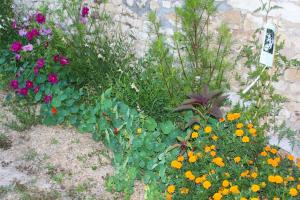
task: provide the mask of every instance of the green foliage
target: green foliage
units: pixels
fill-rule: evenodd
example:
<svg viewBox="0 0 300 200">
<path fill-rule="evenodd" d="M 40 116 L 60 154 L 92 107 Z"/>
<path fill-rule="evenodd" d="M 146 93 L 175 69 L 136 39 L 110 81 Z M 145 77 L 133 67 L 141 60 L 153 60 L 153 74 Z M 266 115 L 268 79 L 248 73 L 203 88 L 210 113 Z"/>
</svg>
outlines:
<svg viewBox="0 0 300 200">
<path fill-rule="evenodd" d="M 5 134 L 1 133 L 0 134 L 0 148 L 4 150 L 6 150 L 10 148 L 12 144 L 12 142 Z"/>
<path fill-rule="evenodd" d="M 0 46 L 1 48 L 6 47 L 6 46 L 10 40 L 11 41 L 14 37 L 12 26 L 13 18 L 14 18 L 13 7 L 13 0 L 3 0 L 0 5 L 0 11 L 1 9 L 0 18 Z"/>
</svg>

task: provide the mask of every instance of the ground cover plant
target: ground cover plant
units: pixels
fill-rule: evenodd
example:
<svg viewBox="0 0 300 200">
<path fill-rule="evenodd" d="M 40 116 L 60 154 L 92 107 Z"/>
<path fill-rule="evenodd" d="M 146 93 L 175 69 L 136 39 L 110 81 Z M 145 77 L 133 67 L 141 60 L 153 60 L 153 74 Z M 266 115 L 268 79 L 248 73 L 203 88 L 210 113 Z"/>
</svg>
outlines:
<svg viewBox="0 0 300 200">
<path fill-rule="evenodd" d="M 40 122 L 47 125 L 57 125 L 72 126 L 83 132 L 91 133 L 94 140 L 104 142 L 114 153 L 113 163 L 116 170 L 115 175 L 107 178 L 107 188 L 111 191 L 124 192 L 127 200 L 132 193 L 135 180 L 142 180 L 146 185 L 146 198 L 155 200 L 160 199 L 195 199 L 200 197 L 206 199 L 298 199 L 300 187 L 299 177 L 300 160 L 290 155 L 284 155 L 276 146 L 268 146 L 264 135 L 265 127 L 258 124 L 260 116 L 252 118 L 249 111 L 228 113 L 224 119 L 220 108 L 227 96 L 222 96 L 222 89 L 226 88 L 225 73 L 232 66 L 226 59 L 230 46 L 230 34 L 225 25 L 220 26 L 217 45 L 210 45 L 212 41 L 210 33 L 206 31 L 209 24 L 210 17 L 215 11 L 214 0 L 186 0 L 184 7 L 176 9 L 184 28 L 176 32 L 174 38 L 178 57 L 171 54 L 170 46 L 164 42 L 164 37 L 159 30 L 159 24 L 153 12 L 149 17 L 156 36 L 147 56 L 137 61 L 126 46 L 122 46 L 122 36 L 108 37 L 107 31 L 112 29 L 109 23 L 109 17 L 102 13 L 98 13 L 80 1 L 74 0 L 68 6 L 62 1 L 62 6 L 72 19 L 68 27 L 64 29 L 49 18 L 45 8 L 35 12 L 24 21 L 16 22 L 14 27 L 15 33 L 14 40 L 2 52 L 0 62 L 1 85 L 11 90 L 9 98 L 17 105 L 24 106 L 28 109 L 39 109 L 38 117 Z M 61 14 L 58 18 L 64 25 L 64 16 L 61 11 L 56 11 Z M 179 67 L 174 67 L 177 59 Z M 187 94 L 189 99 L 183 102 Z M 101 29 L 94 29 L 97 24 Z M 104 49 L 97 49 L 98 44 Z M 86 59 L 79 59 L 82 54 Z M 200 74 L 200 80 L 195 76 Z M 59 175 L 56 180 L 61 181 Z"/>
</svg>

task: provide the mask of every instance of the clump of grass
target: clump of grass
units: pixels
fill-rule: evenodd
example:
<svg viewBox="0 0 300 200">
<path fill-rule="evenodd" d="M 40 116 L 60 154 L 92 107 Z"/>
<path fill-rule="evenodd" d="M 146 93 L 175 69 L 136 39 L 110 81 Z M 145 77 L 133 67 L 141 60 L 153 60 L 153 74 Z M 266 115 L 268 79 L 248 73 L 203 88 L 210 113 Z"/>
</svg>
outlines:
<svg viewBox="0 0 300 200">
<path fill-rule="evenodd" d="M 1 133 L 0 134 L 0 148 L 6 150 L 10 148 L 11 148 L 12 144 L 12 142 L 5 134 Z"/>
</svg>

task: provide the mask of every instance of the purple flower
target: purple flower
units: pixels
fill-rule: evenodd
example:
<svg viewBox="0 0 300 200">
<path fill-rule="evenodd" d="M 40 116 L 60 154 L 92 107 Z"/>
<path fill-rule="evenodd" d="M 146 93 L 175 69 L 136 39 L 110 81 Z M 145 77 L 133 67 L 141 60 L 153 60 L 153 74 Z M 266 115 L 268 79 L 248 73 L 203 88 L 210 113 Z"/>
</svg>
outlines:
<svg viewBox="0 0 300 200">
<path fill-rule="evenodd" d="M 32 51 L 33 49 L 33 45 L 32 44 L 28 44 L 22 47 L 22 49 L 23 51 L 27 52 L 28 51 Z"/>
<path fill-rule="evenodd" d="M 32 29 L 31 31 L 27 32 L 26 37 L 28 41 L 31 41 L 34 37 L 39 36 L 39 31 L 36 29 Z"/>
<path fill-rule="evenodd" d="M 21 60 L 21 55 L 19 54 L 15 54 L 15 58 L 17 61 Z"/>
<path fill-rule="evenodd" d="M 26 88 L 21 88 L 18 92 L 19 94 L 23 96 L 27 96 L 28 92 L 28 88 L 24 87 Z"/>
<path fill-rule="evenodd" d="M 29 80 L 27 80 L 26 83 L 26 88 L 29 89 L 33 88 L 34 86 L 33 82 Z"/>
<path fill-rule="evenodd" d="M 38 68 L 43 68 L 45 64 L 45 60 L 43 58 L 39 58 L 37 62 L 38 63 L 36 63 Z"/>
<path fill-rule="evenodd" d="M 52 30 L 50 28 L 48 29 L 43 28 L 39 31 L 40 35 L 46 36 L 51 34 L 52 32 Z"/>
<path fill-rule="evenodd" d="M 19 82 L 16 80 L 12 80 L 10 83 L 10 87 L 14 89 L 18 89 L 19 86 Z"/>
<path fill-rule="evenodd" d="M 84 17 L 80 16 L 80 21 L 82 24 L 86 24 L 88 22 L 88 18 L 86 17 Z"/>
<path fill-rule="evenodd" d="M 60 58 L 60 63 L 62 66 L 70 64 L 69 63 L 69 61 L 66 57 L 62 56 Z"/>
<path fill-rule="evenodd" d="M 44 103 L 49 104 L 52 100 L 52 96 L 51 95 L 47 95 L 45 96 L 44 97 Z"/>
<path fill-rule="evenodd" d="M 58 79 L 57 74 L 53 73 L 50 73 L 48 76 L 48 81 L 52 84 L 57 84 L 58 83 Z"/>
<path fill-rule="evenodd" d="M 18 41 L 14 42 L 13 42 L 11 46 L 11 51 L 14 51 L 12 52 L 18 53 L 22 48 L 22 43 Z"/>
<path fill-rule="evenodd" d="M 89 13 L 89 8 L 85 6 L 82 8 L 81 15 L 83 17 L 87 17 Z"/>
<path fill-rule="evenodd" d="M 26 29 L 20 29 L 19 32 L 18 32 L 21 37 L 26 36 L 27 32 Z"/>
<path fill-rule="evenodd" d="M 60 59 L 60 56 L 57 54 L 53 56 L 53 60 L 56 64 Z"/>
<path fill-rule="evenodd" d="M 37 85 L 34 89 L 34 92 L 35 94 L 39 92 L 40 87 L 38 86 Z"/>
<path fill-rule="evenodd" d="M 37 12 L 35 16 L 36 22 L 38 22 L 40 24 L 44 24 L 46 20 L 46 18 L 43 14 L 38 12 L 38 14 Z"/>
<path fill-rule="evenodd" d="M 39 74 L 39 69 L 36 65 L 34 68 L 34 74 L 37 75 Z"/>
<path fill-rule="evenodd" d="M 14 30 L 15 28 L 16 30 L 17 26 L 16 20 L 13 20 L 11 26 Z"/>
<path fill-rule="evenodd" d="M 39 36 L 39 32 L 37 28 L 36 30 L 35 28 L 31 30 L 32 34 L 35 36 Z"/>
</svg>

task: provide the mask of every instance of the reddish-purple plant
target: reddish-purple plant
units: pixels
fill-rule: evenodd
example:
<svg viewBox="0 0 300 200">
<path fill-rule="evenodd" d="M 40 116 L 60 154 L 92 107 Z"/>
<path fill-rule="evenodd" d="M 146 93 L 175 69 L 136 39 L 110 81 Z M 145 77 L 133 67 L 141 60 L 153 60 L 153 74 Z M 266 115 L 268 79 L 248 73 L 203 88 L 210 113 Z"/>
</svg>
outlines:
<svg viewBox="0 0 300 200">
<path fill-rule="evenodd" d="M 58 79 L 57 74 L 53 73 L 50 73 L 48 76 L 48 81 L 52 84 L 57 84 L 58 83 Z"/>
<path fill-rule="evenodd" d="M 36 64 L 38 68 L 43 68 L 45 64 L 45 60 L 42 58 L 40 58 L 38 59 Z"/>
<path fill-rule="evenodd" d="M 17 28 L 17 24 L 16 20 L 13 20 L 11 26 L 14 30 L 15 29 Z"/>
<path fill-rule="evenodd" d="M 55 63 L 59 62 L 60 58 L 61 57 L 57 54 L 53 56 L 53 60 Z"/>
<path fill-rule="evenodd" d="M 42 13 L 38 12 L 38 14 L 37 12 L 35 16 L 36 22 L 38 22 L 40 24 L 44 24 L 46 20 L 46 18 Z"/>
<path fill-rule="evenodd" d="M 28 94 L 28 88 L 24 87 L 26 88 L 21 88 L 18 92 L 19 94 L 23 96 L 27 96 Z"/>
<path fill-rule="evenodd" d="M 14 89 L 18 89 L 19 88 L 19 84 L 18 80 L 12 80 L 10 83 L 10 87 Z"/>
<path fill-rule="evenodd" d="M 17 42 L 13 42 L 11 46 L 11 51 L 15 52 L 16 53 L 20 52 L 22 48 L 22 43 L 19 41 L 15 41 Z"/>
<path fill-rule="evenodd" d="M 37 85 L 34 89 L 34 92 L 35 94 L 39 92 L 40 87 L 38 86 Z"/>
<path fill-rule="evenodd" d="M 51 95 L 47 95 L 45 96 L 44 97 L 44 103 L 49 104 L 52 100 L 52 96 Z"/>
<path fill-rule="evenodd" d="M 34 74 L 37 75 L 39 74 L 39 69 L 36 65 L 33 70 L 34 70 Z"/>
<path fill-rule="evenodd" d="M 26 88 L 29 89 L 33 88 L 34 86 L 33 82 L 29 80 L 27 80 L 26 83 Z"/>
<path fill-rule="evenodd" d="M 66 57 L 62 56 L 60 58 L 60 63 L 62 66 L 70 64 L 69 63 L 69 61 Z"/>
<path fill-rule="evenodd" d="M 16 54 L 15 57 L 15 58 L 17 61 L 21 60 L 21 55 L 20 54 Z"/>
<path fill-rule="evenodd" d="M 81 15 L 83 17 L 87 17 L 89 13 L 89 8 L 85 6 L 82 8 Z"/>
</svg>

